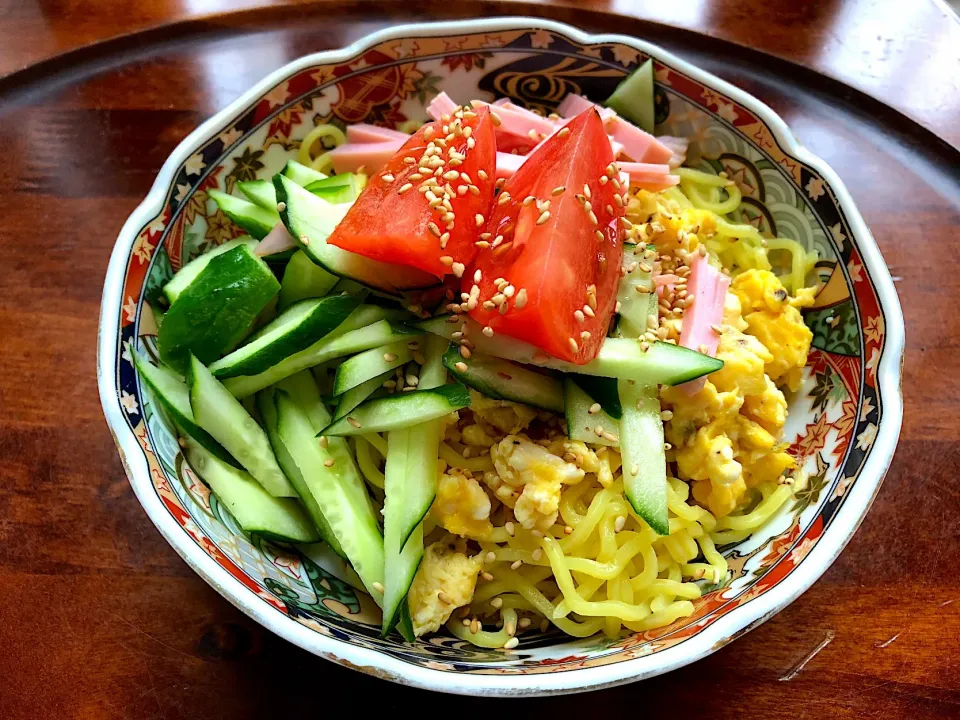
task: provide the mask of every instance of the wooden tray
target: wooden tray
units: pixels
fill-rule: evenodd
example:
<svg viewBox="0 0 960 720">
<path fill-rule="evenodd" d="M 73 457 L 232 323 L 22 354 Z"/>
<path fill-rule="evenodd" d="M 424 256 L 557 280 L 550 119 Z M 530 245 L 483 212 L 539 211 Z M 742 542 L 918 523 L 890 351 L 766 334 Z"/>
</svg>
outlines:
<svg viewBox="0 0 960 720">
<path fill-rule="evenodd" d="M 369 5 L 363 16 L 312 6 L 294 11 L 283 8 L 176 24 L 62 55 L 0 80 L 0 269 L 0 456 L 0 644 L 0 695 L 5 719 L 64 716 L 234 718 L 332 710 L 342 701 L 381 712 L 424 700 L 432 712 L 502 711 L 504 705 L 434 696 L 376 681 L 308 656 L 244 618 L 188 569 L 152 528 L 131 493 L 100 412 L 94 375 L 95 338 L 103 273 L 120 224 L 145 195 L 165 157 L 190 130 L 269 71 L 304 53 L 344 45 L 392 21 L 422 19 L 394 5 Z M 960 293 L 954 238 L 960 223 L 960 153 L 902 115 L 856 91 L 791 63 L 701 35 L 583 10 L 567 9 L 550 15 L 583 28 L 633 34 L 661 44 L 763 99 L 785 118 L 802 142 L 833 165 L 854 195 L 897 280 L 909 334 L 903 380 L 906 405 L 900 448 L 880 495 L 858 534 L 824 578 L 790 607 L 762 627 L 702 662 L 650 681 L 597 694 L 528 702 L 533 711 L 709 714 L 715 718 L 866 717 L 944 717 L 955 712 L 960 693 L 955 664 L 960 650 L 960 589 L 953 562 L 960 554 L 960 499 L 955 486 L 960 457 L 957 303 Z M 467 3 L 453 9 L 462 14 L 507 14 L 515 5 Z"/>
</svg>

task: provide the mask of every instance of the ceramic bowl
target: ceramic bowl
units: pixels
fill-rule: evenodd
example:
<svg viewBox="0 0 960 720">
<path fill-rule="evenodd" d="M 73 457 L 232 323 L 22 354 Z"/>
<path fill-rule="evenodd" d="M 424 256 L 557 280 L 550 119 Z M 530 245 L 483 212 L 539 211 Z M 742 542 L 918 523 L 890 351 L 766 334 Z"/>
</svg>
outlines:
<svg viewBox="0 0 960 720">
<path fill-rule="evenodd" d="M 125 223 L 111 257 L 102 302 L 98 364 L 99 386 L 104 411 L 135 493 L 159 531 L 193 569 L 238 608 L 270 630 L 317 655 L 382 678 L 445 692 L 494 695 L 548 694 L 603 687 L 657 675 L 705 656 L 787 606 L 825 571 L 861 523 L 892 458 L 901 423 L 900 370 L 905 331 L 896 293 L 877 246 L 842 182 L 827 164 L 800 146 L 782 120 L 759 100 L 648 42 L 617 35 L 592 36 L 568 26 L 537 19 L 520 18 L 405 26 L 378 33 L 348 48 L 306 56 L 274 72 L 187 137 L 164 164 L 148 196 Z M 818 250 L 822 288 L 805 318 L 815 337 L 802 389 L 791 397 L 786 439 L 810 478 L 807 487 L 757 535 L 726 551 L 732 572 L 726 583 L 697 601 L 695 614 L 664 628 L 611 640 L 602 635 L 577 641 L 555 633 L 525 635 L 515 651 L 483 650 L 442 635 L 407 645 L 398 636 L 379 638 L 379 615 L 371 599 L 341 580 L 342 567 L 320 547 L 288 547 L 246 536 L 184 462 L 172 430 L 143 391 L 130 360 L 134 345 L 152 353 L 156 328 L 149 303 L 158 289 L 189 258 L 240 233 L 206 196 L 209 188 L 231 189 L 236 181 L 270 177 L 294 154 L 301 138 L 318 122 L 396 124 L 425 117 L 424 104 L 441 88 L 458 100 L 508 96 L 524 105 L 549 111 L 570 91 L 603 100 L 632 68 L 649 57 L 655 62 L 658 131 L 694 139 L 691 156 L 704 169 L 727 172 L 744 192 L 744 220 Z"/>
</svg>

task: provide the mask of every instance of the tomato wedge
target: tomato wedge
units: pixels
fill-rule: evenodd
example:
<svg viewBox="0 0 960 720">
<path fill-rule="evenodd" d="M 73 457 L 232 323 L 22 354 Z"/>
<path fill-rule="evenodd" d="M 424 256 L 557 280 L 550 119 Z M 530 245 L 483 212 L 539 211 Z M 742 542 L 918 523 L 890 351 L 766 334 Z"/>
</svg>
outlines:
<svg viewBox="0 0 960 720">
<path fill-rule="evenodd" d="M 621 186 L 609 141 L 597 111 L 591 107 L 546 140 L 506 182 L 493 206 L 480 241 L 491 245 L 480 252 L 464 278 L 465 305 L 471 317 L 493 331 L 532 343 L 551 356 L 582 365 L 594 359 L 609 327 L 615 305 L 623 247 L 621 222 L 628 189 Z"/>
<path fill-rule="evenodd" d="M 326 242 L 379 261 L 415 267 L 441 277 L 450 272 L 460 276 L 478 252 L 476 241 L 480 230 L 475 216 L 487 213 L 494 194 L 496 147 L 493 123 L 487 108 L 458 108 L 454 115 L 425 125 L 404 144 L 393 158 L 370 179 L 366 187 Z"/>
</svg>

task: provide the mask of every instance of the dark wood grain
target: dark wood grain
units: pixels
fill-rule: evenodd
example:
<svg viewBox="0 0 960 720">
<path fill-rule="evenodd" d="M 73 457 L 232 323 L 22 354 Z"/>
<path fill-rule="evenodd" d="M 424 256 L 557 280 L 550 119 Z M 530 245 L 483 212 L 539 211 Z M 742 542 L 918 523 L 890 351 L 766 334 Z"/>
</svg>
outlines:
<svg viewBox="0 0 960 720">
<path fill-rule="evenodd" d="M 163 159 L 193 127 L 266 73 L 302 53 L 341 45 L 408 14 L 399 6 L 363 5 L 364 13 L 283 7 L 197 20 L 109 46 L 111 56 L 79 50 L 59 84 L 38 83 L 60 53 L 98 40 L 197 14 L 163 2 L 136 3 L 100 5 L 63 1 L 0 5 L 0 69 L 47 61 L 0 88 L 0 490 L 0 718 L 14 720 L 40 718 L 250 718 L 319 715 L 344 705 L 381 713 L 408 708 L 466 717 L 481 712 L 589 713 L 714 718 L 960 718 L 960 490 L 960 380 L 958 376 L 960 273 L 954 243 L 960 228 L 960 153 L 936 138 L 951 118 L 938 116 L 925 130 L 866 97 L 787 63 L 790 59 L 817 69 L 816 54 L 840 14 L 848 28 L 879 1 L 776 14 L 769 9 L 786 4 L 743 0 L 700 13 L 696 22 L 682 23 L 677 9 L 619 2 L 533 8 L 591 29 L 617 30 L 655 39 L 756 94 L 784 116 L 804 144 L 829 161 L 848 184 L 898 281 L 909 339 L 904 368 L 905 419 L 898 455 L 873 508 L 853 541 L 823 578 L 787 610 L 710 658 L 663 677 L 602 693 L 516 704 L 437 696 L 376 681 L 310 656 L 250 622 L 193 574 L 152 527 L 131 492 L 100 410 L 95 380 L 95 344 L 101 287 L 110 250 L 121 224 L 147 191 Z M 957 65 L 934 78 L 890 71 L 888 94 L 907 104 L 960 84 Z M 915 37 L 892 18 L 883 33 L 894 47 L 908 47 Z M 779 61 L 757 62 L 759 56 L 724 39 L 769 49 L 780 36 Z M 930 30 L 928 52 L 947 58 L 960 44 L 942 48 Z M 652 20 L 709 31 L 713 39 L 643 20 Z M 765 33 L 750 32 L 749 11 L 764 17 Z M 475 1 L 442 11 L 481 14 Z M 833 639 L 796 673 L 797 667 L 827 636 Z M 864 39 L 862 29 L 849 36 L 851 54 Z M 943 91 L 943 112 L 959 96 Z M 616 10 L 628 10 L 635 18 L 610 19 Z"/>
</svg>

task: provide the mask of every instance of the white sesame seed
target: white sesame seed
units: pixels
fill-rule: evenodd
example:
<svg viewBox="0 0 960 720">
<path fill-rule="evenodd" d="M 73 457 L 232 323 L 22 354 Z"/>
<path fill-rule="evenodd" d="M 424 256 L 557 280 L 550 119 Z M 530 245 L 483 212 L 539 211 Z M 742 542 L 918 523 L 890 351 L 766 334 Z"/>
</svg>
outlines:
<svg viewBox="0 0 960 720">
<path fill-rule="evenodd" d="M 519 290 L 516 296 L 515 303 L 514 303 L 516 308 L 521 309 L 526 305 L 527 299 L 527 292 L 525 288 Z"/>
<path fill-rule="evenodd" d="M 591 337 L 591 333 L 588 331 L 582 331 L 580 335 L 582 341 L 588 341 Z"/>
<path fill-rule="evenodd" d="M 464 272 L 465 268 L 464 263 L 454 262 L 451 267 L 456 277 L 461 278 Z"/>
<path fill-rule="evenodd" d="M 502 598 L 497 597 L 490 600 L 490 605 L 496 609 L 502 608 L 503 602 Z"/>
<path fill-rule="evenodd" d="M 501 192 L 498 198 L 498 205 L 504 205 L 511 200 L 511 196 L 509 192 Z"/>
<path fill-rule="evenodd" d="M 595 313 L 593 309 L 590 305 L 585 305 L 583 308 L 583 313 L 587 316 L 591 318 L 595 318 Z"/>
<path fill-rule="evenodd" d="M 460 175 L 458 171 L 454 170 L 446 171 L 442 176 L 445 180 L 452 181 L 458 179 Z"/>
<path fill-rule="evenodd" d="M 439 238 L 441 234 L 438 226 L 434 222 L 430 222 L 427 226 L 428 230 L 434 235 Z"/>
<path fill-rule="evenodd" d="M 510 567 L 512 570 L 516 570 L 520 568 L 522 566 L 522 562 L 521 560 L 517 560 L 512 563 Z"/>
<path fill-rule="evenodd" d="M 481 170 L 478 170 L 478 177 L 482 180 L 487 180 L 488 178 L 488 174 L 483 169 L 479 169 Z"/>
<path fill-rule="evenodd" d="M 551 191 L 551 195 L 556 196 L 561 194 L 566 190 L 565 186 L 559 186 L 555 188 Z"/>
<path fill-rule="evenodd" d="M 383 358 L 386 362 L 390 363 L 395 361 L 399 358 L 395 353 L 384 353 Z"/>
<path fill-rule="evenodd" d="M 454 366 L 456 370 L 462 373 L 467 372 L 469 368 L 466 363 L 462 362 L 463 361 L 458 361 Z"/>
<path fill-rule="evenodd" d="M 507 650 L 511 650 L 515 648 L 519 645 L 519 639 L 516 637 L 511 637 L 502 647 Z"/>
<path fill-rule="evenodd" d="M 318 439 L 318 443 L 320 447 L 325 449 L 328 445 L 328 441 L 326 436 L 322 436 Z"/>
<path fill-rule="evenodd" d="M 540 548 L 536 548 L 532 553 L 532 558 L 534 561 L 538 561 L 542 558 L 543 554 L 542 549 Z"/>
<path fill-rule="evenodd" d="M 371 585 L 372 589 L 376 591 L 376 592 L 383 593 L 385 590 L 384 586 L 379 582 L 374 581 Z"/>
<path fill-rule="evenodd" d="M 502 292 L 505 297 L 509 298 L 513 297 L 516 291 L 513 285 L 508 284 L 503 288 Z"/>
<path fill-rule="evenodd" d="M 445 592 L 441 590 L 437 592 L 437 597 L 440 602 L 445 604 L 450 605 L 454 604 L 452 598 Z"/>
<path fill-rule="evenodd" d="M 543 211 L 536 222 L 537 225 L 543 225 L 549 220 L 550 216 L 550 211 Z"/>
<path fill-rule="evenodd" d="M 459 352 L 461 356 L 465 359 L 470 359 L 472 352 L 464 345 L 459 346 Z M 466 342 L 466 340 L 463 341 Z"/>
<path fill-rule="evenodd" d="M 515 533 L 515 527 L 513 522 L 506 522 L 504 527 L 509 536 L 513 537 Z"/>
<path fill-rule="evenodd" d="M 489 337 L 493 337 L 494 336 L 494 332 L 493 328 L 489 326 L 485 326 L 482 330 L 482 332 L 485 336 Z"/>
<path fill-rule="evenodd" d="M 588 200 L 592 198 L 592 194 L 589 185 L 585 183 L 583 187 L 583 194 Z"/>
<path fill-rule="evenodd" d="M 568 338 L 568 343 L 571 349 L 575 353 L 579 351 L 579 346 L 574 337 Z"/>
<path fill-rule="evenodd" d="M 598 230 L 595 231 L 595 235 L 598 241 L 602 242 L 605 239 L 602 231 L 598 229 Z"/>
<path fill-rule="evenodd" d="M 328 459 L 324 461 L 324 466 L 329 468 L 334 466 L 335 462 L 332 458 L 328 458 Z"/>
<path fill-rule="evenodd" d="M 454 259 L 450 256 L 441 256 L 439 259 L 442 264 L 448 267 L 452 265 Z"/>
<path fill-rule="evenodd" d="M 484 559 L 489 564 L 490 564 L 496 561 L 496 556 L 494 552 L 492 551 L 488 551 Z"/>
<path fill-rule="evenodd" d="M 585 321 L 585 316 L 583 312 L 583 311 L 578 309 L 574 313 L 575 319 L 579 322 L 581 323 Z"/>
<path fill-rule="evenodd" d="M 567 136 L 570 132 L 569 128 L 567 127 L 563 127 L 557 132 L 557 136 L 559 137 L 563 137 Z"/>
<path fill-rule="evenodd" d="M 626 523 L 626 517 L 621 515 L 617 517 L 614 527 L 616 533 L 622 531 Z"/>
<path fill-rule="evenodd" d="M 598 220 L 596 214 L 591 210 L 589 213 L 589 217 L 592 224 L 594 225 L 598 225 Z"/>
<path fill-rule="evenodd" d="M 491 119 L 495 127 L 499 127 L 502 125 L 502 121 L 500 117 L 495 113 L 491 112 Z"/>
<path fill-rule="evenodd" d="M 593 403 L 588 410 L 588 414 L 592 415 L 600 412 L 602 408 L 599 403 Z"/>
<path fill-rule="evenodd" d="M 478 213 L 475 216 L 476 227 L 480 227 L 483 225 L 485 220 L 483 215 Z"/>
<path fill-rule="evenodd" d="M 599 178 L 599 182 L 601 185 L 605 185 L 608 181 L 607 175 L 603 175 Z"/>
</svg>

